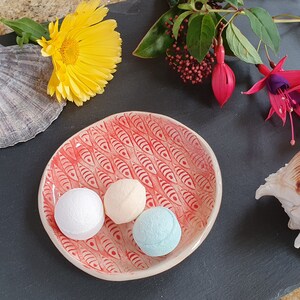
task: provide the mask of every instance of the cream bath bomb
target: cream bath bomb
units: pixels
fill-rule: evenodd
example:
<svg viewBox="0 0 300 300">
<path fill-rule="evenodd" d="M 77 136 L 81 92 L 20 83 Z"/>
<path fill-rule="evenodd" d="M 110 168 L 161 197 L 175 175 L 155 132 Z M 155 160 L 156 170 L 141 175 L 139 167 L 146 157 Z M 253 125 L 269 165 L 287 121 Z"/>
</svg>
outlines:
<svg viewBox="0 0 300 300">
<path fill-rule="evenodd" d="M 54 216 L 57 225 L 64 235 L 72 239 L 79 240 L 84 240 L 92 237 L 100 230 L 104 222 L 104 211 L 102 202 L 98 194 L 91 190 L 86 188 L 76 188 L 68 191 L 60 197 L 55 207 Z"/>
<path fill-rule="evenodd" d="M 170 210 L 164 207 L 155 207 L 144 211 L 138 218 L 135 222 L 133 229 L 133 236 L 135 241 L 142 251 L 149 256 L 153 256 L 153 257 L 165 255 L 169 253 L 175 249 L 179 242 L 181 238 L 181 228 L 179 223 L 174 213 Z"/>
<path fill-rule="evenodd" d="M 121 179 L 110 185 L 107 191 L 104 196 L 104 206 L 106 215 L 111 218 L 113 222 L 117 224 L 121 224 L 126 223 L 132 221 L 136 218 L 141 214 L 145 207 L 146 201 L 146 192 L 145 188 L 138 180 L 130 179 Z"/>
</svg>

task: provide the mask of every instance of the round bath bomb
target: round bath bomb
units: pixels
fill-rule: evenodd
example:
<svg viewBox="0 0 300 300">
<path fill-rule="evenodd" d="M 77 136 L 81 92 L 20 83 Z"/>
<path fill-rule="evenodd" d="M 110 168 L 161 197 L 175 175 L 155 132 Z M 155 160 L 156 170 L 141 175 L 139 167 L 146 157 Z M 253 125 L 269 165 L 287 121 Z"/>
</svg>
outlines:
<svg viewBox="0 0 300 300">
<path fill-rule="evenodd" d="M 144 210 L 146 202 L 146 192 L 145 188 L 138 180 L 130 179 L 121 179 L 110 185 L 104 196 L 104 206 L 106 215 L 111 218 L 113 222 L 117 224 L 121 224 L 129 222 L 135 219 Z"/>
<path fill-rule="evenodd" d="M 175 249 L 179 242 L 181 237 L 181 228 L 178 221 L 176 217 L 172 211 L 166 208 L 158 206 L 147 210 L 142 213 L 135 222 L 133 229 L 133 236 L 135 241 L 142 251 L 149 256 L 160 256 L 165 255 L 169 253 Z"/>
<path fill-rule="evenodd" d="M 76 188 L 68 191 L 60 197 L 55 207 L 54 216 L 57 225 L 64 235 L 72 239 L 79 240 L 84 240 L 92 237 L 100 230 L 104 222 L 104 211 L 102 202 L 98 194 L 91 190 L 86 188 Z"/>
</svg>

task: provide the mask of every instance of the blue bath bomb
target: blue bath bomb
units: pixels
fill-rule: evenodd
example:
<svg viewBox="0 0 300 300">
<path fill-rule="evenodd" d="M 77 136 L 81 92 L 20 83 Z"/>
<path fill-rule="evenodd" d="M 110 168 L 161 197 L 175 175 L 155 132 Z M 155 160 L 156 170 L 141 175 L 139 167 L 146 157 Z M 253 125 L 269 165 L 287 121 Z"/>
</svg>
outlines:
<svg viewBox="0 0 300 300">
<path fill-rule="evenodd" d="M 142 251 L 149 256 L 160 256 L 165 255 L 169 253 L 175 249 L 179 242 L 181 237 L 181 228 L 177 219 L 173 212 L 166 208 L 162 207 L 156 207 L 146 210 L 139 216 L 135 222 L 133 229 L 133 236 L 135 241 Z"/>
</svg>

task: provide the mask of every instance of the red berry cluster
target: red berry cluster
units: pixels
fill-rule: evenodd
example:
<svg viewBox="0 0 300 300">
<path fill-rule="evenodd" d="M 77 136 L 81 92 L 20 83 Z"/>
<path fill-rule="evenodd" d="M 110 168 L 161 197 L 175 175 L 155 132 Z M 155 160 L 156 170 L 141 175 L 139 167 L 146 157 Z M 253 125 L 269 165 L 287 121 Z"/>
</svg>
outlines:
<svg viewBox="0 0 300 300">
<path fill-rule="evenodd" d="M 185 82 L 190 82 L 193 84 L 197 84 L 202 83 L 202 81 L 210 75 L 212 71 L 212 65 L 214 61 L 214 54 L 208 53 L 200 64 L 198 60 L 191 56 L 187 48 L 186 42 L 186 38 L 187 28 L 188 19 L 185 19 L 182 23 L 180 27 L 177 40 L 174 39 L 174 41 L 171 47 L 167 49 L 166 54 L 166 59 L 171 67 L 180 74 L 180 78 Z M 165 24 L 167 28 L 166 34 L 167 34 L 173 38 L 175 37 L 172 33 L 173 23 L 173 18 L 171 18 Z M 178 15 L 174 17 L 177 19 Z"/>
</svg>

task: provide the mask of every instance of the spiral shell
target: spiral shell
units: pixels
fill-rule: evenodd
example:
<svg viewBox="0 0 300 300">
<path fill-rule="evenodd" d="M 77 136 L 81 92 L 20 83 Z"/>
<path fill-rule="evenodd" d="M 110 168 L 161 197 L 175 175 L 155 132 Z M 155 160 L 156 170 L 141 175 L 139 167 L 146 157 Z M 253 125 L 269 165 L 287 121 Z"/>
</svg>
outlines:
<svg viewBox="0 0 300 300">
<path fill-rule="evenodd" d="M 293 230 L 300 230 L 300 152 L 298 152 L 292 159 L 288 164 L 281 168 L 275 173 L 270 175 L 265 179 L 266 183 L 258 188 L 255 195 L 256 199 L 258 199 L 264 196 L 273 196 L 277 198 L 281 203 L 285 211 L 288 215 L 290 219 L 288 225 L 289 228 Z M 294 245 L 296 248 L 300 248 L 300 233 L 295 240 Z"/>
</svg>

